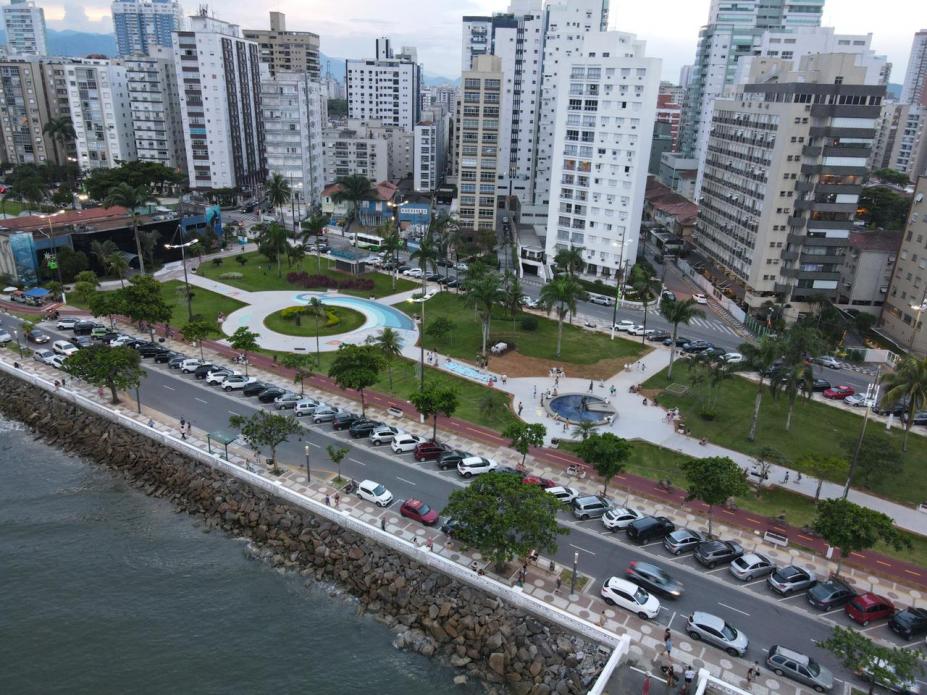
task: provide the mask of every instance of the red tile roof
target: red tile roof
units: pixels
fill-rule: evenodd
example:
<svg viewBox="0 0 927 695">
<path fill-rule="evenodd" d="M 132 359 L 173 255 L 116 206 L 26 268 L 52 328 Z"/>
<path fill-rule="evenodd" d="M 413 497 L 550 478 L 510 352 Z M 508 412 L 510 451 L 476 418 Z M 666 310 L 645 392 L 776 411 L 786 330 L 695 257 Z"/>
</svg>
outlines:
<svg viewBox="0 0 927 695">
<path fill-rule="evenodd" d="M 663 184 L 654 177 L 648 177 L 645 193 L 645 199 L 654 209 L 674 217 L 682 224 L 694 224 L 698 213 L 698 206 L 694 203 Z"/>
<path fill-rule="evenodd" d="M 0 230 L 21 231 L 29 231 L 37 229 L 48 229 L 50 218 L 53 229 L 76 224 L 92 225 L 105 222 L 125 219 L 129 217 L 129 210 L 119 206 L 114 206 L 109 208 L 93 208 L 81 210 L 67 210 L 49 217 L 45 215 L 34 215 L 0 220 Z"/>
<path fill-rule="evenodd" d="M 372 186 L 371 188 L 375 195 L 374 198 L 381 201 L 388 201 L 393 200 L 399 186 L 389 181 L 382 181 Z M 323 197 L 331 196 L 342 189 L 341 183 L 333 183 L 326 186 L 321 193 Z"/>
</svg>

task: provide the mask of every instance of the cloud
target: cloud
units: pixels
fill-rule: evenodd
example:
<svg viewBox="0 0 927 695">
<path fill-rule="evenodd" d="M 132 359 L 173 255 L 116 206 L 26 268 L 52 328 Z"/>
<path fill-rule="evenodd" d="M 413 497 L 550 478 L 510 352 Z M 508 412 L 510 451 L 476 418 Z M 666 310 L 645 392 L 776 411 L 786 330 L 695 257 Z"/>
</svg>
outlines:
<svg viewBox="0 0 927 695">
<path fill-rule="evenodd" d="M 49 27 L 56 30 L 70 30 L 97 33 L 113 33 L 110 4 L 97 1 L 88 3 L 77 0 L 60 0 L 52 5 L 46 7 L 46 22 Z"/>
</svg>

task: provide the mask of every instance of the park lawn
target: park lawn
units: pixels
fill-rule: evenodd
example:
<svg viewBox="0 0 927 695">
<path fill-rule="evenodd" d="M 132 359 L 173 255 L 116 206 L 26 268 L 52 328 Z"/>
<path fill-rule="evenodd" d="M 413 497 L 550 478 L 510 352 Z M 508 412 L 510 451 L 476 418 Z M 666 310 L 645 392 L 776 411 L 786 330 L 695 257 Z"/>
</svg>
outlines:
<svg viewBox="0 0 927 695">
<path fill-rule="evenodd" d="M 288 282 L 285 276 L 290 272 L 304 271 L 311 275 L 321 274 L 339 280 L 348 280 L 356 277 L 350 274 L 330 269 L 331 262 L 326 258 L 319 259 L 317 255 L 308 255 L 295 265 L 288 265 L 285 261 L 281 261 L 281 275 L 277 276 L 277 267 L 256 251 L 224 257 L 222 264 L 217 266 L 211 261 L 206 261 L 199 265 L 196 272 L 200 275 L 247 291 L 286 291 L 303 289 Z M 407 279 L 398 278 L 394 291 L 391 277 L 385 274 L 375 272 L 358 276 L 375 282 L 372 291 L 347 289 L 339 292 L 351 295 L 381 297 L 418 288 L 421 284 Z M 241 278 L 221 278 L 224 273 L 241 273 Z M 243 266 L 235 260 L 240 255 L 248 260 Z"/>
<path fill-rule="evenodd" d="M 325 310 L 330 316 L 334 315 L 338 319 L 329 325 L 320 318 L 318 336 L 322 337 L 350 332 L 362 326 L 367 318 L 359 312 L 345 307 L 329 307 Z M 310 316 L 303 316 L 299 325 L 293 320 L 285 318 L 281 315 L 282 310 L 269 315 L 264 319 L 264 324 L 268 329 L 282 334 L 303 337 L 316 337 L 315 319 Z"/>
<path fill-rule="evenodd" d="M 716 417 L 710 421 L 699 417 L 699 387 L 679 396 L 662 390 L 668 385 L 665 369 L 647 380 L 642 387 L 659 392 L 660 405 L 678 407 L 692 436 L 706 439 L 716 444 L 754 456 L 763 446 L 776 449 L 787 457 L 791 468 L 810 474 L 810 470 L 799 462 L 808 454 L 847 457 L 845 445 L 858 437 L 862 423 L 861 416 L 818 402 L 801 399 L 796 403 L 790 432 L 784 429 L 788 404 L 785 398 L 774 399 L 767 389 L 763 396 L 756 442 L 747 440 L 757 385 L 740 377 L 731 378 L 721 384 L 715 407 Z M 927 458 L 927 439 L 912 433 L 908 440 L 908 452 L 902 454 L 902 470 L 872 483 L 869 490 L 875 494 L 904 504 L 915 505 L 927 500 L 927 473 L 922 465 Z M 900 451 L 904 432 L 898 427 L 887 434 L 879 423 L 871 423 L 866 435 L 890 438 Z M 673 382 L 688 386 L 687 364 L 683 360 L 675 364 Z M 843 484 L 842 479 L 832 481 Z"/>
<path fill-rule="evenodd" d="M 499 309 L 493 313 L 489 346 L 500 341 L 515 343 L 517 355 L 565 365 L 590 365 L 606 360 L 635 359 L 644 352 L 644 346 L 619 337 L 612 341 L 608 335 L 591 332 L 564 322 L 561 355 L 556 357 L 558 322 L 541 316 L 537 317 L 538 330 L 528 331 L 521 328 L 521 315 L 514 322 Z M 425 310 L 426 329 L 437 318 L 443 316 L 455 324 L 454 329 L 438 344 L 426 337 L 426 346 L 436 348 L 440 353 L 473 361 L 482 348 L 480 321 L 474 309 L 467 306 L 463 295 L 441 292 L 428 301 Z M 420 313 L 420 305 L 406 301 L 393 306 L 411 315 Z M 501 370 L 492 363 L 506 358 L 491 358 L 490 367 L 495 371 Z M 567 371 L 567 376 L 577 376 L 576 372 Z M 509 375 L 518 374 L 513 369 Z"/>
</svg>

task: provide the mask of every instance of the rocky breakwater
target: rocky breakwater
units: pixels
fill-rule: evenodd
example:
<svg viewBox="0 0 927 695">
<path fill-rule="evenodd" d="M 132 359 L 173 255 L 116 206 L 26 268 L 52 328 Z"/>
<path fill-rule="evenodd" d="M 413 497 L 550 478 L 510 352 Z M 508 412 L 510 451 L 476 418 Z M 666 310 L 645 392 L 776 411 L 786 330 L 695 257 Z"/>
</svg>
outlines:
<svg viewBox="0 0 927 695">
<path fill-rule="evenodd" d="M 205 464 L 3 373 L 0 382 L 5 396 L 0 403 L 3 413 L 28 425 L 36 435 L 48 443 L 83 456 L 117 471 L 128 483 L 150 495 L 167 499 L 179 510 L 202 518 L 204 526 L 251 539 L 252 553 L 281 570 L 299 572 L 310 581 L 332 582 L 357 599 L 359 610 L 373 612 L 396 632 L 395 646 L 439 658 L 461 671 L 454 682 L 478 679 L 491 691 L 541 695 L 548 693 L 584 693 L 607 659 L 597 646 L 557 626 L 541 621 L 505 604 L 500 598 L 467 586 L 323 518 L 279 500 Z"/>
</svg>

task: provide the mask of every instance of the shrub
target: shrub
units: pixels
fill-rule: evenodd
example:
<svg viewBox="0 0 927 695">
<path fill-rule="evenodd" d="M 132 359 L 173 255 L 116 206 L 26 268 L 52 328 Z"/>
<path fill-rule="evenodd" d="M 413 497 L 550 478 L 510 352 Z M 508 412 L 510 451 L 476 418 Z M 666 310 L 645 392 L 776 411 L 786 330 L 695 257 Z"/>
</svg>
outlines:
<svg viewBox="0 0 927 695">
<path fill-rule="evenodd" d="M 248 262 L 248 258 L 243 254 L 235 255 L 235 259 L 240 265 L 244 266 Z"/>
<path fill-rule="evenodd" d="M 315 274 L 311 275 L 304 271 L 294 272 L 287 273 L 287 282 L 307 289 L 318 288 L 348 290 L 373 291 L 375 285 L 373 280 L 365 278 L 347 278 L 341 279 L 324 275 Z"/>
<path fill-rule="evenodd" d="M 243 278 L 243 274 L 238 272 L 225 272 L 219 275 L 220 279 L 239 279 Z"/>
<path fill-rule="evenodd" d="M 223 263 L 223 258 L 219 257 L 212 259 L 212 264 L 216 267 L 220 267 Z"/>
<path fill-rule="evenodd" d="M 530 315 L 526 315 L 521 318 L 520 323 L 521 329 L 527 331 L 532 332 L 537 330 L 539 325 L 537 317 Z"/>
</svg>

